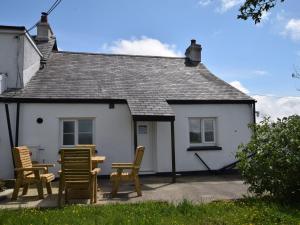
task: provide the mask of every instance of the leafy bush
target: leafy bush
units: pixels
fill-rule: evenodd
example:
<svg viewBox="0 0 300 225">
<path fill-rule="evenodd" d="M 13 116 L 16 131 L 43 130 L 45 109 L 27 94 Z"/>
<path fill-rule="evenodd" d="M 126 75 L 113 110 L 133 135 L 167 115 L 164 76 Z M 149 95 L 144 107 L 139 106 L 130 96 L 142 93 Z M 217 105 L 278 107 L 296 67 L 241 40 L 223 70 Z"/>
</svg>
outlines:
<svg viewBox="0 0 300 225">
<path fill-rule="evenodd" d="M 300 116 L 295 115 L 287 118 L 279 119 L 275 122 L 271 122 L 269 118 L 266 118 L 258 124 L 254 125 L 249 125 L 253 133 L 252 137 L 249 143 L 245 145 L 240 145 L 237 157 L 240 161 L 238 167 L 246 183 L 250 185 L 249 191 L 250 191 L 258 195 L 269 194 L 280 200 L 285 200 L 300 201 Z M 253 155 L 252 158 L 248 156 Z"/>
</svg>

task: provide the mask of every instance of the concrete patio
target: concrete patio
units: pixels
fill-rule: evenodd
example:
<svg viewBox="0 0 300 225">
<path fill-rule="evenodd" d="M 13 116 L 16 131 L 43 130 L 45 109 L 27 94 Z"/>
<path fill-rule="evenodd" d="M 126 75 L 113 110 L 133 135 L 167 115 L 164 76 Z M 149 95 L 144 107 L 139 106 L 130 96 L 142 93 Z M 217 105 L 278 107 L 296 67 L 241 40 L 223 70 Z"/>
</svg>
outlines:
<svg viewBox="0 0 300 225">
<path fill-rule="evenodd" d="M 209 176 L 199 175 L 197 176 L 179 176 L 177 179 L 177 183 L 172 184 L 169 177 L 146 176 L 141 178 L 143 196 L 137 197 L 136 192 L 133 192 L 134 188 L 132 184 L 122 184 L 117 197 L 112 199 L 110 195 L 111 187 L 108 179 L 100 178 L 99 182 L 101 189 L 98 193 L 98 204 L 119 203 L 131 203 L 151 200 L 152 201 L 164 201 L 172 203 L 177 203 L 185 199 L 197 203 L 209 202 L 217 200 L 226 200 L 242 198 L 244 195 L 248 195 L 247 188 L 237 175 L 211 175 Z M 39 200 L 37 196 L 37 192 L 35 187 L 31 186 L 29 190 L 28 195 L 19 197 L 17 201 L 11 201 L 8 199 L 0 201 L 0 208 L 40 207 L 57 207 L 58 182 L 57 181 L 52 184 L 53 190 L 53 195 L 45 195 L 45 199 Z M 89 202 L 88 200 L 72 200 L 71 203 L 78 203 L 85 204 Z"/>
</svg>

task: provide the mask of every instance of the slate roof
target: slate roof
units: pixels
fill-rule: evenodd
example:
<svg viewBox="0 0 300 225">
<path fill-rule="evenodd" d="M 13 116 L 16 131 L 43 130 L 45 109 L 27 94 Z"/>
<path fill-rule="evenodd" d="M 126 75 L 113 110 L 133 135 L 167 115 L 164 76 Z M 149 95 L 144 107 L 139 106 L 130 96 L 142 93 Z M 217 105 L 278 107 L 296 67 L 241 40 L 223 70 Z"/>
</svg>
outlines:
<svg viewBox="0 0 300 225">
<path fill-rule="evenodd" d="M 255 100 L 241 92 L 215 76 L 202 64 L 193 67 L 185 65 L 185 58 L 121 55 L 65 52 L 53 52 L 44 69 L 40 70 L 27 85 L 24 89 L 16 92 L 6 92 L 3 97 L 18 98 L 24 99 L 28 98 L 35 99 L 63 99 L 67 101 L 70 99 L 121 99 L 126 100 L 133 116 L 138 115 L 163 116 L 175 116 L 168 102 L 172 100 L 203 101 L 253 101 Z"/>
<path fill-rule="evenodd" d="M 51 54 L 53 50 L 57 50 L 56 42 L 56 38 L 54 37 L 49 39 L 51 40 L 47 41 L 41 42 L 35 40 L 35 37 L 37 36 L 32 36 L 33 39 L 36 45 L 42 54 L 43 56 L 43 60 L 46 61 L 47 61 Z"/>
</svg>

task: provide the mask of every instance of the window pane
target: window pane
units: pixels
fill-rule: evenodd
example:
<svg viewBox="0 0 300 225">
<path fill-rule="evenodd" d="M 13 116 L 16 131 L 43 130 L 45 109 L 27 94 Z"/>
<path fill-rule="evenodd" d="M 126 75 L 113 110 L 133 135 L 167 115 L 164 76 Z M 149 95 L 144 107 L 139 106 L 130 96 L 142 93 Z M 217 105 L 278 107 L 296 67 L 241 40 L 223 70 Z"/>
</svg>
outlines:
<svg viewBox="0 0 300 225">
<path fill-rule="evenodd" d="M 189 119 L 189 126 L 190 132 L 189 130 L 190 136 L 190 142 L 193 143 L 200 143 L 202 142 L 201 137 L 201 121 L 200 119 L 192 118 L 194 119 Z"/>
<path fill-rule="evenodd" d="M 74 133 L 75 129 L 75 122 L 73 121 L 64 121 L 63 124 L 63 133 Z"/>
<path fill-rule="evenodd" d="M 78 144 L 93 144 L 92 135 L 92 133 L 79 133 L 78 138 Z"/>
<path fill-rule="evenodd" d="M 75 138 L 74 134 L 63 134 L 63 145 L 75 145 L 75 140 L 74 136 Z"/>
<path fill-rule="evenodd" d="M 209 132 L 205 132 L 205 142 L 214 142 L 214 132 L 210 131 Z"/>
<path fill-rule="evenodd" d="M 204 134 L 205 142 L 214 142 L 214 121 L 210 119 L 211 120 L 204 120 Z"/>
<path fill-rule="evenodd" d="M 138 128 L 138 133 L 141 134 L 147 134 L 147 126 L 145 125 L 139 125 Z"/>
<path fill-rule="evenodd" d="M 207 131 L 213 131 L 214 129 L 214 125 L 213 127 L 214 123 L 213 125 L 213 120 L 204 120 L 204 130 Z"/>
<path fill-rule="evenodd" d="M 78 123 L 78 131 L 79 133 L 83 132 L 87 132 L 92 133 L 93 127 L 92 120 L 79 120 Z"/>
</svg>

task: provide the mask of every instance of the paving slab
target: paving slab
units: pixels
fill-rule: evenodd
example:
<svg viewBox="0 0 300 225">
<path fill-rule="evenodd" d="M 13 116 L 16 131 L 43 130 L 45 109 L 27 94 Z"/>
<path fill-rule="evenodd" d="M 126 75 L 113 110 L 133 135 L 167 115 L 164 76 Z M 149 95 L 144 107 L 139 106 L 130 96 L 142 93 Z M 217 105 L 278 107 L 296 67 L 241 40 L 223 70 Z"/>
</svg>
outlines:
<svg viewBox="0 0 300 225">
<path fill-rule="evenodd" d="M 238 176 L 234 175 L 218 175 L 204 176 L 179 176 L 176 183 L 171 183 L 171 177 L 149 176 L 141 177 L 142 189 L 143 195 L 139 198 L 134 190 L 134 186 L 129 183 L 121 184 L 120 190 L 118 194 L 115 198 L 111 198 L 110 192 L 111 190 L 111 185 L 108 179 L 102 179 L 100 177 L 98 182 L 101 189 L 98 192 L 98 205 L 116 203 L 134 203 L 148 201 L 162 201 L 177 204 L 185 199 L 194 203 L 204 203 L 219 200 L 226 200 L 237 199 L 249 195 L 247 190 L 248 188 Z M 52 184 L 53 190 L 53 195 L 45 195 L 45 199 L 40 200 L 37 195 L 37 191 L 35 187 L 31 186 L 26 196 L 22 196 L 20 191 L 20 197 L 15 202 L 8 199 L 0 201 L 0 209 L 9 208 L 40 208 L 57 207 L 58 182 L 57 181 Z M 70 203 L 79 204 L 88 204 L 89 200 L 71 200 Z M 43 190 L 46 194 L 46 189 Z"/>
</svg>

